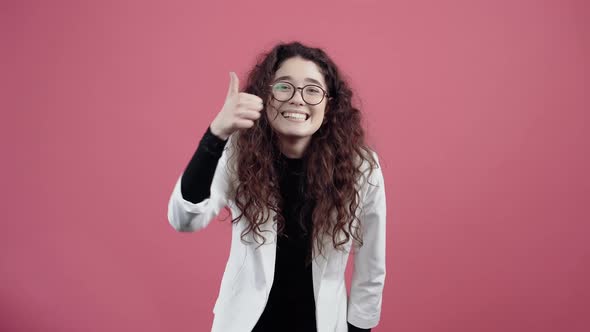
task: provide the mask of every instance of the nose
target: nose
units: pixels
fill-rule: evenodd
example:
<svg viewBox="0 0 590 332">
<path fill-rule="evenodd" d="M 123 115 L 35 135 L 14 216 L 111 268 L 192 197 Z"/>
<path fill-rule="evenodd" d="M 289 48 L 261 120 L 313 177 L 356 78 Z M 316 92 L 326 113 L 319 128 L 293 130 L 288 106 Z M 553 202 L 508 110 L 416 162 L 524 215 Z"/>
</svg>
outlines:
<svg viewBox="0 0 590 332">
<path fill-rule="evenodd" d="M 305 105 L 305 102 L 303 101 L 302 94 L 302 90 L 298 88 L 297 88 L 295 93 L 294 95 L 289 102 L 291 104 Z"/>
</svg>

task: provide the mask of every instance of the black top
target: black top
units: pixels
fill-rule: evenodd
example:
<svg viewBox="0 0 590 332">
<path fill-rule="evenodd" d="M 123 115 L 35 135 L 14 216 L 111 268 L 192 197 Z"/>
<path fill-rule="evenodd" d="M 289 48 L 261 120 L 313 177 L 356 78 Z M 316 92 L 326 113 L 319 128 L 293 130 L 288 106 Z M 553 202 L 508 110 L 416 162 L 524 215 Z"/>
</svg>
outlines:
<svg viewBox="0 0 590 332">
<path fill-rule="evenodd" d="M 305 178 L 305 163 L 303 159 L 291 158 L 281 154 L 281 163 L 287 167 L 280 168 L 280 189 L 284 204 L 282 209 L 286 224 L 284 230 L 277 238 L 277 247 L 274 279 L 267 305 L 252 332 L 281 331 L 316 331 L 315 304 L 313 289 L 312 267 L 308 260 L 311 254 L 311 233 L 312 229 L 311 214 L 315 202 L 305 199 L 304 195 L 306 191 Z M 183 198 L 193 203 L 198 203 L 210 196 L 210 188 L 217 165 L 227 141 L 215 136 L 208 127 L 200 142 L 196 151 L 186 168 L 181 179 L 181 190 Z M 364 329 L 358 328 L 348 323 L 348 331 L 371 331 L 371 329 Z"/>
</svg>

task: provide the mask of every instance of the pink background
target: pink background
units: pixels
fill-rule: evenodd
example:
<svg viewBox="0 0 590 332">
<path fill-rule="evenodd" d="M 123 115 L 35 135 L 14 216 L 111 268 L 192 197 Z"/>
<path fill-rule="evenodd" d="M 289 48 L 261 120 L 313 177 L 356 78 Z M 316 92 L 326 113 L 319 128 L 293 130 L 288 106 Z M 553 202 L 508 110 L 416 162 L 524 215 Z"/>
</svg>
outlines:
<svg viewBox="0 0 590 332">
<path fill-rule="evenodd" d="M 204 130 L 222 106 L 232 70 L 243 80 L 258 54 L 280 41 L 300 40 L 325 49 L 348 76 L 365 115 L 370 142 L 379 153 L 385 177 L 388 206 L 388 270 L 380 325 L 373 331 L 590 331 L 589 158 L 590 8 L 587 1 L 349 1 L 334 2 L 308 1 L 247 1 L 231 3 L 208 1 L 9 1 L 1 3 L 2 62 L 2 218 L 0 233 L 0 331 L 209 331 L 213 306 L 229 249 L 230 226 L 216 221 L 200 233 L 178 234 L 169 225 L 165 213 L 173 185 L 193 153 Z"/>
</svg>

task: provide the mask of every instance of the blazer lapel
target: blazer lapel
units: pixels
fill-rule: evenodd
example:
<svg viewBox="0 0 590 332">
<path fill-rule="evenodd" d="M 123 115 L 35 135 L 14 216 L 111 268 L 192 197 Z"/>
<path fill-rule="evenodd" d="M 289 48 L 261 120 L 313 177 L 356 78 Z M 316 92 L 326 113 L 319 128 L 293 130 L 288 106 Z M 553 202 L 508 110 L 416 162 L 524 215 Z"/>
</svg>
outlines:
<svg viewBox="0 0 590 332">
<path fill-rule="evenodd" d="M 275 215 L 274 211 L 270 210 L 268 213 L 270 213 L 269 222 L 262 224 L 260 228 L 261 230 L 261 234 L 265 240 L 265 245 L 260 245 L 261 238 L 258 236 L 258 243 L 254 240 L 255 238 L 253 232 L 248 233 L 248 239 L 253 242 L 252 246 L 253 256 L 255 261 L 255 265 L 261 267 L 261 274 L 256 276 L 255 281 L 257 288 L 264 288 L 268 298 L 274 277 L 275 270 L 276 250 L 276 241 L 277 233 L 274 219 Z"/>
<path fill-rule="evenodd" d="M 314 297 L 317 304 L 320 290 L 321 282 L 327 265 L 329 252 L 325 249 L 323 255 L 320 255 L 316 249 L 315 243 L 313 249 L 313 257 L 314 257 L 312 265 L 313 284 L 314 292 Z M 327 248 L 325 239 L 324 242 L 324 248 Z"/>
</svg>

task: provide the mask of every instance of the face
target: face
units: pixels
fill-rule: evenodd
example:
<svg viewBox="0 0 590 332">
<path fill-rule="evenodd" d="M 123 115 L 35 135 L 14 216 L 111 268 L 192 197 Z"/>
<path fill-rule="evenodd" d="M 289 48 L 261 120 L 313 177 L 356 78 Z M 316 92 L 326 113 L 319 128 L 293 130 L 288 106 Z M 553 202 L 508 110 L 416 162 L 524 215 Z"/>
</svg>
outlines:
<svg viewBox="0 0 590 332">
<path fill-rule="evenodd" d="M 308 104 L 303 100 L 300 89 L 296 89 L 296 92 L 290 100 L 284 101 L 279 101 L 271 97 L 267 105 L 266 110 L 267 118 L 271 126 L 283 143 L 288 142 L 292 144 L 302 145 L 306 146 L 312 136 L 320 127 L 323 121 L 328 97 L 324 97 L 322 101 L 316 105 L 312 105 Z M 328 91 L 324 78 L 318 67 L 314 62 L 298 57 L 294 57 L 285 60 L 275 73 L 273 81 L 270 84 L 278 82 L 288 82 L 297 87 L 302 87 L 309 84 L 313 84 L 321 87 L 324 91 Z M 305 114 L 306 118 L 302 119 L 296 115 L 289 116 L 289 111 Z M 311 88 L 310 93 L 321 93 L 321 90 Z"/>
</svg>

